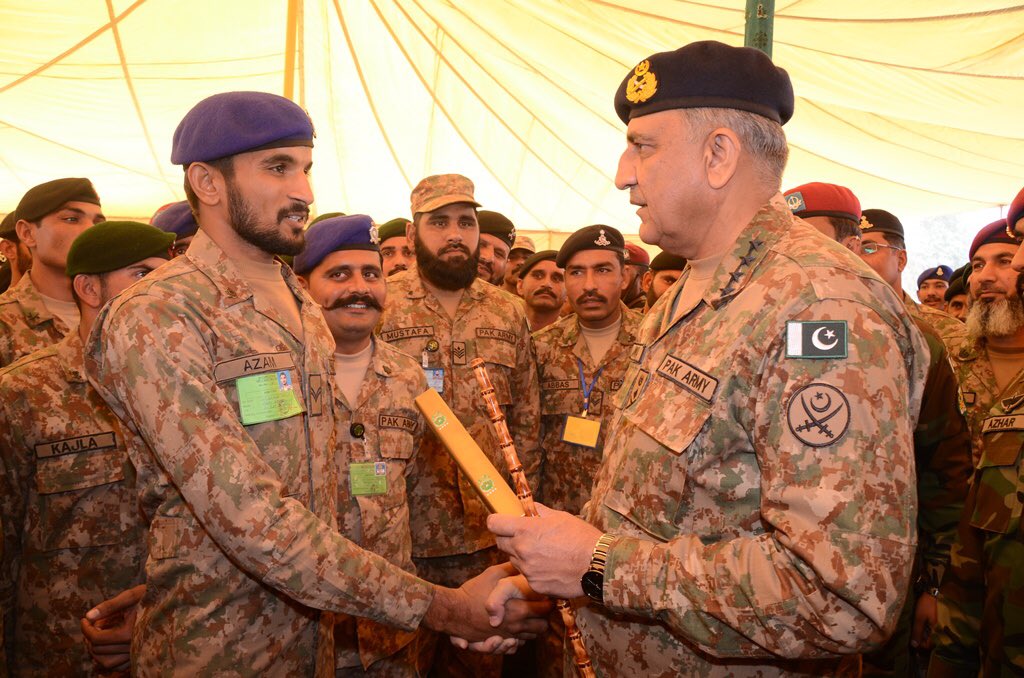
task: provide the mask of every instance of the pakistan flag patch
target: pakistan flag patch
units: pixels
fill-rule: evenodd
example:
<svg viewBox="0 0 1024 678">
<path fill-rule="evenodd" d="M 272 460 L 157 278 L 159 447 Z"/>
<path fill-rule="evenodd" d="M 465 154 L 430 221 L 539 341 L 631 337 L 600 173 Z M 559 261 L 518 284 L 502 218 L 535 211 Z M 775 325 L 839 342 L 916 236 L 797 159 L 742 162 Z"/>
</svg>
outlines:
<svg viewBox="0 0 1024 678">
<path fill-rule="evenodd" d="M 788 321 L 787 325 L 786 344 L 786 358 L 824 359 L 847 358 L 847 326 L 846 321 Z"/>
</svg>

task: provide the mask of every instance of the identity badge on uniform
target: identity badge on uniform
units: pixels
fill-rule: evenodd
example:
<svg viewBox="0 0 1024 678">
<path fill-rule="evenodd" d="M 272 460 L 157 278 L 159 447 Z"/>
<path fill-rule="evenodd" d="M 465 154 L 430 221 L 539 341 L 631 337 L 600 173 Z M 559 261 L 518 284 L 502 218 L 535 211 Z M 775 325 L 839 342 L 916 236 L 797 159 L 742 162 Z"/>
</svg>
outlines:
<svg viewBox="0 0 1024 678">
<path fill-rule="evenodd" d="M 787 321 L 786 346 L 786 358 L 824 359 L 847 358 L 847 325 L 845 321 Z"/>
<path fill-rule="evenodd" d="M 425 366 L 424 371 L 428 387 L 435 390 L 440 394 L 444 393 L 444 368 L 426 368 Z"/>
<path fill-rule="evenodd" d="M 601 427 L 601 421 L 571 415 L 567 415 L 561 440 L 565 442 L 578 445 L 589 448 L 594 448 L 597 446 Z"/>
<path fill-rule="evenodd" d="M 365 496 L 387 494 L 386 462 L 366 462 L 350 464 L 350 488 L 353 496 Z"/>
<path fill-rule="evenodd" d="M 299 414 L 304 411 L 294 391 L 290 371 L 285 370 L 246 376 L 236 379 L 242 425 L 249 425 L 284 419 Z"/>
</svg>

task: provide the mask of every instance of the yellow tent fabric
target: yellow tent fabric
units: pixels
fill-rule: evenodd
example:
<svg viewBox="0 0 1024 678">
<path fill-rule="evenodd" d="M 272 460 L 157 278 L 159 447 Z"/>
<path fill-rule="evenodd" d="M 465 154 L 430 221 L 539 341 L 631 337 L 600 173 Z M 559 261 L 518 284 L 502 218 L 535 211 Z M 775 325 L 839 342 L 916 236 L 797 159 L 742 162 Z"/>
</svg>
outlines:
<svg viewBox="0 0 1024 678">
<path fill-rule="evenodd" d="M 171 134 L 183 114 L 199 99 L 222 90 L 245 89 L 287 93 L 309 111 L 317 129 L 314 175 L 317 211 L 367 212 L 381 221 L 408 213 L 408 193 L 421 176 L 458 171 L 474 179 L 481 204 L 509 215 L 522 230 L 567 231 L 601 221 L 635 234 L 638 219 L 612 181 L 625 133 L 611 106 L 613 91 L 632 66 L 648 54 L 705 38 L 742 45 L 744 0 L 221 0 L 1 0 L 0 5 L 0 213 L 13 208 L 26 188 L 58 176 L 88 176 L 96 183 L 108 215 L 147 217 L 161 204 L 183 198 L 181 170 L 169 164 Z M 776 0 L 774 60 L 790 72 L 798 98 L 795 117 L 786 128 L 793 149 L 785 186 L 821 179 L 850 186 L 867 206 L 883 206 L 901 215 L 943 214 L 1006 204 L 1020 187 L 1024 176 L 1024 5 L 1000 0 L 857 0 Z"/>
</svg>

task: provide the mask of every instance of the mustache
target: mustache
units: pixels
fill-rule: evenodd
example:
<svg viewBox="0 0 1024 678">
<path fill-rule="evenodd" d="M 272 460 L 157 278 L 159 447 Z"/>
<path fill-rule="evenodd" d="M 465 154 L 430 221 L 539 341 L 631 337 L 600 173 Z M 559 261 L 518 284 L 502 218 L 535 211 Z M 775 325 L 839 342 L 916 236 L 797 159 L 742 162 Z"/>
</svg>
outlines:
<svg viewBox="0 0 1024 678">
<path fill-rule="evenodd" d="M 578 297 L 576 301 L 577 304 L 581 304 L 588 301 L 596 301 L 602 303 L 607 303 L 607 298 L 595 292 L 589 292 L 591 293 L 586 293 Z"/>
<path fill-rule="evenodd" d="M 441 248 L 438 252 L 438 256 L 441 256 L 450 252 L 462 252 L 467 258 L 471 256 L 471 253 L 467 246 L 460 244 L 454 244 Z"/>
<path fill-rule="evenodd" d="M 533 293 L 533 296 L 538 296 L 545 295 L 549 296 L 554 299 L 558 299 L 553 290 L 553 289 L 545 287 L 536 289 Z"/>
<path fill-rule="evenodd" d="M 488 276 L 493 274 L 493 267 L 490 261 L 480 260 L 478 262 L 478 269 L 482 269 L 487 272 Z"/>
<path fill-rule="evenodd" d="M 376 298 L 371 295 L 357 294 L 352 294 L 337 299 L 329 305 L 322 307 L 324 311 L 328 311 L 337 309 L 353 303 L 364 303 L 369 307 L 378 310 L 382 310 L 382 306 Z"/>
<path fill-rule="evenodd" d="M 394 265 L 391 269 L 390 273 L 394 273 L 408 270 L 408 265 L 401 263 Z"/>
<path fill-rule="evenodd" d="M 303 203 L 298 202 L 294 202 L 287 208 L 281 209 L 278 213 L 278 222 L 282 221 L 290 216 L 299 215 L 303 217 L 303 222 L 308 221 L 310 210 L 308 206 Z"/>
</svg>

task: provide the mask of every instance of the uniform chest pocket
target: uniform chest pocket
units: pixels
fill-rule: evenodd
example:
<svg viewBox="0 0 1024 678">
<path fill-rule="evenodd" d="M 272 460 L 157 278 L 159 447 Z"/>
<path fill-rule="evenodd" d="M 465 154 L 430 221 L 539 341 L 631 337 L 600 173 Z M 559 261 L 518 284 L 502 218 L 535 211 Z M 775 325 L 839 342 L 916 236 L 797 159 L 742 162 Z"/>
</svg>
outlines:
<svg viewBox="0 0 1024 678">
<path fill-rule="evenodd" d="M 499 404 L 504 405 L 512 405 L 510 378 L 516 366 L 516 345 L 503 339 L 477 337 L 476 342 L 476 355 L 487 363 L 487 371 L 494 387 Z M 509 338 L 510 332 L 505 331 L 503 335 Z M 479 328 L 478 333 L 483 331 L 487 328 Z"/>
<path fill-rule="evenodd" d="M 124 486 L 126 453 L 115 446 L 115 433 L 109 432 L 61 442 L 61 446 L 77 445 L 85 449 L 73 452 L 66 451 L 48 456 L 41 455 L 54 449 L 53 442 L 37 447 L 36 488 L 38 495 L 38 522 L 32 526 L 30 538 L 36 548 L 43 551 L 117 544 L 121 542 L 130 518 L 132 491 Z M 48 448 L 41 453 L 40 447 Z"/>
<path fill-rule="evenodd" d="M 409 565 L 411 554 L 411 539 L 409 533 L 409 516 L 406 474 L 411 459 L 415 452 L 414 437 L 411 431 L 384 428 L 379 430 L 370 443 L 376 442 L 375 449 L 364 448 L 365 460 L 353 461 L 364 464 L 362 472 L 369 473 L 369 463 L 373 463 L 375 472 L 379 472 L 385 480 L 383 491 L 364 494 L 355 497 L 358 506 L 360 519 L 361 544 L 366 548 L 402 566 Z"/>
<path fill-rule="evenodd" d="M 684 530 L 689 523 L 687 493 L 690 457 L 689 450 L 704 431 L 711 415 L 710 405 L 679 388 L 671 382 L 655 375 L 644 390 L 644 396 L 629 410 L 623 413 L 624 421 L 615 447 L 625 453 L 615 454 L 616 471 L 612 489 L 604 504 L 620 514 L 626 515 L 651 534 L 662 539 L 670 539 Z"/>
<path fill-rule="evenodd" d="M 1018 463 L 1024 440 L 1024 432 L 1009 431 L 1000 433 L 986 433 L 983 438 L 983 451 L 978 463 L 978 472 L 974 482 L 975 501 L 970 520 L 972 526 L 989 532 L 1006 533 L 1014 530 L 1019 524 L 1022 510 L 1021 491 L 1021 475 Z"/>
</svg>

